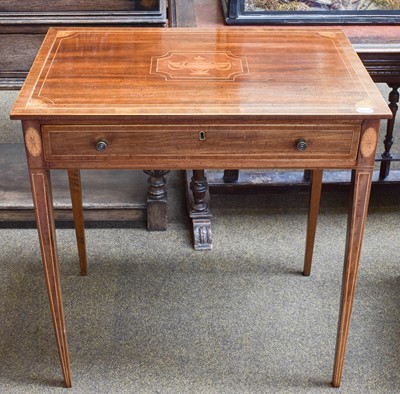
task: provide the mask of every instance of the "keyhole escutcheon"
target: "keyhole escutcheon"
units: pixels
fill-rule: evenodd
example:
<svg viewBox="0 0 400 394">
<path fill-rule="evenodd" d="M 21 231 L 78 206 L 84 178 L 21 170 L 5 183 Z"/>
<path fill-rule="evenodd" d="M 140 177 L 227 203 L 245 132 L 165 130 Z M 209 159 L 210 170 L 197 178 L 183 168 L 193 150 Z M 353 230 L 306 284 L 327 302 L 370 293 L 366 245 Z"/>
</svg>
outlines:
<svg viewBox="0 0 400 394">
<path fill-rule="evenodd" d="M 206 140 L 206 132 L 204 131 L 199 131 L 199 140 L 202 141 Z"/>
</svg>

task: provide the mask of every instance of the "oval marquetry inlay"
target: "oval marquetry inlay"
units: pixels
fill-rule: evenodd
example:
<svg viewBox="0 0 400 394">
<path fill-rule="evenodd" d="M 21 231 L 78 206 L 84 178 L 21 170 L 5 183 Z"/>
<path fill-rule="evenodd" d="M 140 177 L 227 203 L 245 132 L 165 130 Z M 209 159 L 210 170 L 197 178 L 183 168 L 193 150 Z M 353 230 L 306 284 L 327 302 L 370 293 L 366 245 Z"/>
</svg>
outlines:
<svg viewBox="0 0 400 394">
<path fill-rule="evenodd" d="M 41 138 L 39 134 L 35 128 L 29 127 L 28 127 L 25 133 L 25 143 L 27 150 L 31 156 L 37 157 L 41 154 L 42 150 L 41 143 Z"/>
<path fill-rule="evenodd" d="M 376 132 L 374 128 L 368 128 L 364 133 L 362 138 L 361 145 L 361 152 L 364 157 L 370 157 L 375 151 L 377 140 L 376 136 Z"/>
</svg>

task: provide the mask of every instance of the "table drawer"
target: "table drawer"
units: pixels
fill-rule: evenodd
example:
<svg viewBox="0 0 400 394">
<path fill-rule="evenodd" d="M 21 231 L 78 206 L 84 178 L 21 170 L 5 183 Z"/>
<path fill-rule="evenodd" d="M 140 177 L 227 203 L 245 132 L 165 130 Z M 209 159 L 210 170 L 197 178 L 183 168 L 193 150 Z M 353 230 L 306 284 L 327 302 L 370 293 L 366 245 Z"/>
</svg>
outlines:
<svg viewBox="0 0 400 394">
<path fill-rule="evenodd" d="M 167 158 L 174 161 L 211 157 L 219 158 L 223 157 L 233 159 L 238 158 L 242 160 L 253 159 L 287 158 L 294 159 L 317 158 L 356 159 L 360 128 L 360 124 L 292 125 L 282 123 L 271 125 L 167 125 L 132 125 L 122 126 L 72 125 L 42 126 L 46 160 L 83 160 L 106 161 L 137 159 L 141 157 Z"/>
</svg>

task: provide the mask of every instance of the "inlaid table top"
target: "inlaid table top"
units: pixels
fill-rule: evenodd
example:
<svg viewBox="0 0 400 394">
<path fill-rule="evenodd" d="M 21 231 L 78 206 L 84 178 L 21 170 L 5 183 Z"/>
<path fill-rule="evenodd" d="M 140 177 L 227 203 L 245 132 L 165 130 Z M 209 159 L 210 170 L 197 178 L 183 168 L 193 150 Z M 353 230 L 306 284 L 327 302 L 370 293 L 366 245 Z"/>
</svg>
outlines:
<svg viewBox="0 0 400 394">
<path fill-rule="evenodd" d="M 181 29 L 91 28 L 50 29 L 18 99 L 11 113 L 12 118 L 19 119 L 31 117 L 87 116 L 200 115 L 208 116 L 221 115 L 258 115 L 264 117 L 285 117 L 289 114 L 309 118 L 315 116 L 369 118 L 390 116 L 387 107 L 344 34 L 340 30 L 312 29 L 236 29 L 231 27 L 214 30 Z"/>
</svg>

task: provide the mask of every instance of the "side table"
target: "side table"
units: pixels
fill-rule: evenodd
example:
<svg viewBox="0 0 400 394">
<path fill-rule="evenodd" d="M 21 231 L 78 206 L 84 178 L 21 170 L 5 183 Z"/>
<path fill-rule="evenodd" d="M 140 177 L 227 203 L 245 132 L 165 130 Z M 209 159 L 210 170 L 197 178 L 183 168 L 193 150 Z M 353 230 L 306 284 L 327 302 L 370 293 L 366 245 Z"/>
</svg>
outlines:
<svg viewBox="0 0 400 394">
<path fill-rule="evenodd" d="M 340 386 L 370 190 L 380 120 L 390 118 L 391 113 L 346 37 L 340 30 L 300 29 L 165 29 L 71 28 L 67 29 L 50 29 L 11 113 L 12 119 L 22 120 L 31 186 L 47 287 L 65 385 L 70 388 L 72 382 L 61 291 L 50 177 L 50 169 L 67 169 L 74 186 L 73 206 L 82 274 L 87 270 L 83 217 L 78 176 L 80 169 L 142 169 L 158 176 L 171 169 L 194 169 L 192 210 L 204 210 L 207 185 L 200 172 L 204 168 L 308 169 L 313 171 L 315 182 L 314 195 L 318 193 L 323 169 L 352 169 L 353 201 L 349 215 L 335 360 L 332 383 L 336 387 Z M 311 205 L 307 236 L 305 274 L 310 274 L 316 204 Z M 207 241 L 207 228 L 199 226 L 199 239 Z"/>
</svg>

